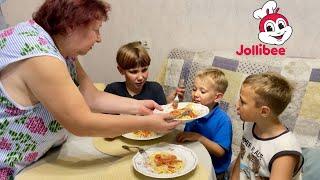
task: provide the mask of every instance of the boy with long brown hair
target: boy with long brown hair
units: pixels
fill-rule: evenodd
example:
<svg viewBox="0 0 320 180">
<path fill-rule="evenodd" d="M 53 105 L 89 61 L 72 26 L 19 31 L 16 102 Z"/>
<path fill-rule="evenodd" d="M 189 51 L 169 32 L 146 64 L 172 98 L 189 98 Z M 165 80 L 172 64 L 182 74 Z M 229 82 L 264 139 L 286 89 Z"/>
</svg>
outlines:
<svg viewBox="0 0 320 180">
<path fill-rule="evenodd" d="M 172 92 L 166 97 L 162 87 L 159 83 L 151 81 L 147 81 L 149 74 L 149 67 L 151 60 L 150 56 L 146 50 L 139 41 L 134 41 L 136 42 L 131 42 L 120 47 L 117 53 L 117 58 L 116 56 L 117 64 L 117 68 L 121 75 L 125 77 L 125 82 L 114 82 L 107 85 L 104 91 L 121 96 L 126 97 L 132 98 L 140 100 L 149 99 L 153 100 L 159 104 L 162 105 L 166 104 L 174 99 L 176 95 L 183 96 L 184 89 L 180 88 L 177 88 L 176 91 Z"/>
</svg>

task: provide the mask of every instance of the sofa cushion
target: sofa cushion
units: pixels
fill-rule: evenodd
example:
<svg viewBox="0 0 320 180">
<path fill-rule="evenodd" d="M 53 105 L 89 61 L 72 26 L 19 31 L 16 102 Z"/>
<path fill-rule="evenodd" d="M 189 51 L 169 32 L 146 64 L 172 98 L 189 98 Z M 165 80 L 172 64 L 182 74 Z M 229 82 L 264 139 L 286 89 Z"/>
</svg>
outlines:
<svg viewBox="0 0 320 180">
<path fill-rule="evenodd" d="M 303 179 L 306 180 L 312 180 L 319 179 L 320 175 L 320 149 L 308 148 L 303 148 L 302 151 L 304 158 L 304 163 L 302 173 L 303 171 Z"/>
<path fill-rule="evenodd" d="M 221 103 L 222 107 L 230 116 L 233 122 L 233 132 L 234 130 L 233 144 L 234 148 L 238 149 L 242 135 L 242 123 L 236 113 L 235 105 L 238 99 L 241 84 L 245 77 L 251 74 L 272 71 L 278 72 L 289 79 L 295 87 L 292 101 L 280 116 L 281 121 L 296 135 L 302 147 L 320 147 L 320 93 L 320 60 L 316 59 L 300 58 L 287 58 L 256 56 L 237 56 L 234 54 L 226 52 L 202 51 L 194 51 L 182 49 L 173 49 L 169 54 L 164 66 L 165 70 L 162 69 L 162 75 L 161 79 L 166 93 L 175 88 L 181 78 L 185 79 L 186 90 L 185 97 L 185 101 L 191 101 L 191 91 L 194 77 L 197 71 L 204 68 L 213 67 L 221 69 L 226 75 L 229 82 L 229 86 Z"/>
</svg>

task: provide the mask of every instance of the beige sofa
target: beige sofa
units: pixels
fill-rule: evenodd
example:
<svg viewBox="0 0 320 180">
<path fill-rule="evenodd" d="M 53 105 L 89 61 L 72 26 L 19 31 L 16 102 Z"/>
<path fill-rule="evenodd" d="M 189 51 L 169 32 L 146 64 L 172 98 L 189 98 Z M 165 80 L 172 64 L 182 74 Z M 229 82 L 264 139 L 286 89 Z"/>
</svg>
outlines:
<svg viewBox="0 0 320 180">
<path fill-rule="evenodd" d="M 224 71 L 229 81 L 229 86 L 223 100 L 220 104 L 223 108 L 231 117 L 233 125 L 233 156 L 236 156 L 239 150 L 240 141 L 242 136 L 242 122 L 236 113 L 235 105 L 238 98 L 241 84 L 245 77 L 251 74 L 270 71 L 279 72 L 291 81 L 295 88 L 292 101 L 280 117 L 281 121 L 292 131 L 293 131 L 302 147 L 307 148 L 314 148 L 319 149 L 320 145 L 320 59 L 301 58 L 291 57 L 257 56 L 238 56 L 234 53 L 228 52 L 202 51 L 197 51 L 182 49 L 173 49 L 165 60 L 157 79 L 158 82 L 162 84 L 166 93 L 170 91 L 176 87 L 180 78 L 185 79 L 186 91 L 186 96 L 185 101 L 191 101 L 191 90 L 195 73 L 200 69 L 213 66 Z M 320 155 L 320 151 L 315 154 Z"/>
</svg>

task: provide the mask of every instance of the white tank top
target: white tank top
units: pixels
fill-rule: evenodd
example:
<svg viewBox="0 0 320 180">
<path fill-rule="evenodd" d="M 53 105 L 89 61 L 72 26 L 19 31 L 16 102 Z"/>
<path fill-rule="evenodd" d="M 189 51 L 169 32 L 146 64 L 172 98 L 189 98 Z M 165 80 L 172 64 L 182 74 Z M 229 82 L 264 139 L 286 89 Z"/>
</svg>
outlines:
<svg viewBox="0 0 320 180">
<path fill-rule="evenodd" d="M 270 177 L 271 167 L 272 169 L 272 164 L 276 158 L 285 155 L 296 155 L 300 157 L 298 165 L 294 173 L 294 179 L 299 179 L 300 175 L 300 171 L 303 164 L 303 157 L 301 153 L 301 149 L 293 133 L 287 130 L 275 137 L 270 138 L 266 139 L 262 139 L 256 136 L 253 132 L 255 125 L 254 123 L 246 123 L 240 149 L 240 179 L 256 180 L 260 179 L 264 179 Z"/>
</svg>

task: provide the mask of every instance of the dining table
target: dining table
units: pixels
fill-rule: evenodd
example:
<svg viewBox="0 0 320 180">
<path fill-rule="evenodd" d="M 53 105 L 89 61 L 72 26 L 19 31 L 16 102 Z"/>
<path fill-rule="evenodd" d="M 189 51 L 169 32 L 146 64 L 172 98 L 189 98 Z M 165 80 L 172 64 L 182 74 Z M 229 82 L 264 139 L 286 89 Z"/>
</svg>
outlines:
<svg viewBox="0 0 320 180">
<path fill-rule="evenodd" d="M 83 179 L 151 179 L 143 175 L 134 170 L 132 166 L 132 158 L 136 152 L 121 155 L 109 154 L 101 152 L 95 143 L 100 138 L 85 137 L 81 137 L 70 134 L 66 142 L 62 146 L 51 149 L 45 156 L 22 171 L 14 178 L 18 180 L 40 180 L 74 179 L 78 180 Z M 191 149 L 196 155 L 198 159 L 198 166 L 194 171 L 180 177 L 180 179 L 197 179 L 201 177 L 201 179 L 216 180 L 216 178 L 210 156 L 205 147 L 199 142 L 191 142 L 180 144 L 171 140 L 163 143 L 178 144 Z M 117 148 L 118 144 L 109 144 L 109 147 Z M 183 127 L 178 128 L 174 131 L 179 132 Z M 106 143 L 113 143 L 109 139 Z"/>
</svg>

